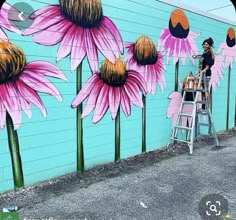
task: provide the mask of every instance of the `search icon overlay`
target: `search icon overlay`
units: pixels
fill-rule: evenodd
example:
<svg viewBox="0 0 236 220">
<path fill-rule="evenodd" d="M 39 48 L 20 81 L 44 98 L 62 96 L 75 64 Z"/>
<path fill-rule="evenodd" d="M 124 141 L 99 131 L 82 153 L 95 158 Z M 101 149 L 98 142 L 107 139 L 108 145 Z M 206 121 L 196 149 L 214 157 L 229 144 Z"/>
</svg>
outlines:
<svg viewBox="0 0 236 220">
<path fill-rule="evenodd" d="M 228 202 L 223 196 L 216 194 L 209 194 L 202 198 L 202 199 L 199 204 L 198 209 L 199 213 L 203 220 L 219 220 L 224 219 L 225 216 L 227 216 L 228 210 Z"/>
</svg>

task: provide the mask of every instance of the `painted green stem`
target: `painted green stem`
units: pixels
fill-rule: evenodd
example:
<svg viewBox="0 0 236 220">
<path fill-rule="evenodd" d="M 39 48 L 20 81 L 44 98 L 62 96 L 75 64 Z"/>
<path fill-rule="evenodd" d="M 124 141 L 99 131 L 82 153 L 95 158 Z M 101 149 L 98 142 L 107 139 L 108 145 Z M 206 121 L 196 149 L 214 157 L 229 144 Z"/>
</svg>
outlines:
<svg viewBox="0 0 236 220">
<path fill-rule="evenodd" d="M 178 85 L 179 71 L 179 60 L 178 60 L 175 65 L 175 82 L 174 91 L 178 91 Z M 174 145 L 176 142 L 177 141 L 174 141 Z M 186 133 L 186 138 L 187 136 L 187 131 Z"/>
<path fill-rule="evenodd" d="M 212 87 L 211 87 L 209 92 L 210 96 L 210 110 L 212 114 L 213 106 L 212 108 L 213 102 L 213 96 Z"/>
<path fill-rule="evenodd" d="M 8 138 L 9 148 L 11 156 L 12 166 L 14 182 L 14 186 L 16 190 L 20 189 L 20 188 L 24 187 L 24 179 L 22 167 L 22 163 L 20 154 L 20 150 L 17 132 L 14 128 L 13 122 L 9 114 L 7 112 L 6 118 L 7 126 Z"/>
<path fill-rule="evenodd" d="M 143 105 L 142 112 L 142 151 L 143 153 L 146 152 L 146 98 L 143 94 L 142 96 Z"/>
<path fill-rule="evenodd" d="M 179 60 L 178 60 L 175 65 L 175 84 L 174 91 L 178 91 L 178 85 L 179 71 Z"/>
<path fill-rule="evenodd" d="M 119 108 L 115 119 L 115 161 L 121 160 L 120 159 L 120 110 Z"/>
<path fill-rule="evenodd" d="M 77 113 L 76 111 L 77 117 L 76 127 L 77 131 L 77 170 L 78 172 L 82 172 L 84 169 L 84 157 L 83 140 L 83 119 L 81 118 L 82 112 L 82 104 L 80 104 L 77 108 Z M 76 94 L 78 94 L 82 87 L 82 62 L 81 62 L 77 69 L 76 86 Z"/>
<path fill-rule="evenodd" d="M 227 93 L 227 102 L 226 117 L 226 129 L 229 129 L 229 112 L 230 98 L 230 84 L 231 72 L 231 68 L 229 65 L 228 74 L 228 78 Z"/>
</svg>

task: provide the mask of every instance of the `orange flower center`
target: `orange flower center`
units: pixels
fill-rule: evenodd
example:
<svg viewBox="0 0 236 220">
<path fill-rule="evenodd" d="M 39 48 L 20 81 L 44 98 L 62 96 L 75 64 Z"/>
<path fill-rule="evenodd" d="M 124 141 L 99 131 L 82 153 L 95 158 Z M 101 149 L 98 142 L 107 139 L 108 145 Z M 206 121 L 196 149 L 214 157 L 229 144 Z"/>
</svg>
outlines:
<svg viewBox="0 0 236 220">
<path fill-rule="evenodd" d="M 227 32 L 226 41 L 228 47 L 234 47 L 236 45 L 235 34 L 234 29 L 233 28 L 229 28 Z"/>
<path fill-rule="evenodd" d="M 180 9 L 175 9 L 171 14 L 169 22 L 169 28 L 171 35 L 177 38 L 182 39 L 187 38 L 187 37 L 189 33 L 189 26 L 187 18 L 183 11 Z"/>
<path fill-rule="evenodd" d="M 103 82 L 111 86 L 115 87 L 124 85 L 126 81 L 127 77 L 126 65 L 122 59 L 118 58 L 113 65 L 110 61 L 106 59 L 102 64 L 100 70 L 100 76 Z"/>
<path fill-rule="evenodd" d="M 9 81 L 14 81 L 21 73 L 26 63 L 26 59 L 24 55 L 23 51 L 14 45 L 7 41 L 0 41 L 0 61 L 1 59 L 0 66 L 0 84 L 5 83 Z"/>
<path fill-rule="evenodd" d="M 158 58 L 158 54 L 157 53 L 156 48 L 152 40 L 149 38 L 145 36 L 140 36 L 142 37 L 139 37 L 135 44 L 134 53 L 134 57 L 138 64 L 142 65 L 155 64 Z"/>
<path fill-rule="evenodd" d="M 62 13 L 64 14 L 66 18 L 75 24 L 79 26 L 81 26 L 85 28 L 90 28 L 95 27 L 100 24 L 101 21 L 103 17 L 102 5 L 100 0 L 60 0 L 60 4 Z"/>
</svg>

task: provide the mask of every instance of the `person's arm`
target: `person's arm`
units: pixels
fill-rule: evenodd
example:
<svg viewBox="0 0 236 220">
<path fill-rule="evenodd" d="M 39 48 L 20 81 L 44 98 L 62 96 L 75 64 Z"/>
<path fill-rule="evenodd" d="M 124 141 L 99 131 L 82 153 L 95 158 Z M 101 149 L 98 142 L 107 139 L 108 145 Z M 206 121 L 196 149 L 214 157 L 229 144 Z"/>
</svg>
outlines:
<svg viewBox="0 0 236 220">
<path fill-rule="evenodd" d="M 209 68 L 210 70 L 210 66 L 209 65 L 205 65 L 207 66 L 201 71 L 206 72 Z"/>
</svg>

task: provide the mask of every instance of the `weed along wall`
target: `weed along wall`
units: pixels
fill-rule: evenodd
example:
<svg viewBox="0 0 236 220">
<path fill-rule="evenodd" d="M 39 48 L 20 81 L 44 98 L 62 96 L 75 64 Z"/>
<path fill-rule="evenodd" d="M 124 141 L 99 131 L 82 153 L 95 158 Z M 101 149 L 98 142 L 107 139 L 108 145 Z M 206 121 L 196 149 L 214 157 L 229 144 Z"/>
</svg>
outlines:
<svg viewBox="0 0 236 220">
<path fill-rule="evenodd" d="M 185 7 L 172 5 L 166 2 L 153 0 L 119 0 L 119 4 L 114 0 L 59 0 L 23 1 L 10 0 L 3 4 L 0 14 L 1 25 L 0 36 L 0 143 L 0 193 L 10 190 L 17 189 L 69 173 L 78 172 L 103 164 L 129 157 L 166 146 L 172 131 L 173 122 L 176 118 L 180 103 L 182 81 L 189 71 L 196 72 L 197 64 L 191 55 L 203 52 L 202 43 L 205 38 L 212 37 L 214 41 L 215 63 L 212 69 L 211 85 L 212 89 L 212 112 L 216 130 L 221 131 L 234 127 L 235 107 L 236 56 L 235 25 L 223 19 L 205 16 L 199 11 L 192 11 Z M 18 4 L 28 4 L 29 11 L 19 16 L 22 6 Z M 18 10 L 19 14 L 10 13 L 12 7 Z M 23 17 L 27 17 L 31 18 L 26 22 Z"/>
</svg>

